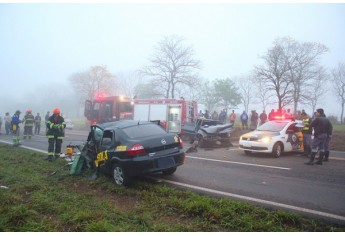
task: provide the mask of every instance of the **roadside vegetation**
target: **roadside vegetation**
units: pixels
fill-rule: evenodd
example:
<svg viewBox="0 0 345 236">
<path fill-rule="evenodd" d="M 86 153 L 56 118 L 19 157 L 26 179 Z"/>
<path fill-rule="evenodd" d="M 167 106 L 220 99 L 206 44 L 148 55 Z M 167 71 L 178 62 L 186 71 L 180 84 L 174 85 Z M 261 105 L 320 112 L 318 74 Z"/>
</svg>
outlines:
<svg viewBox="0 0 345 236">
<path fill-rule="evenodd" d="M 64 160 L 60 159 L 53 162 L 43 161 L 44 155 L 39 153 L 0 144 L 1 161 L 0 168 L 0 231 L 13 232 L 57 232 L 83 231 L 94 232 L 107 231 L 136 232 L 155 232 L 159 231 L 170 232 L 235 231 L 248 232 L 315 231 L 330 232 L 334 231 L 341 232 L 345 231 L 345 227 L 314 219 L 307 218 L 284 211 L 273 211 L 249 204 L 222 198 L 215 198 L 194 193 L 190 191 L 176 189 L 163 184 L 138 180 L 129 188 L 116 186 L 109 178 L 101 175 L 95 180 L 90 180 L 86 177 L 93 173 L 86 170 L 79 176 L 73 176 L 69 174 L 69 167 Z"/>
</svg>

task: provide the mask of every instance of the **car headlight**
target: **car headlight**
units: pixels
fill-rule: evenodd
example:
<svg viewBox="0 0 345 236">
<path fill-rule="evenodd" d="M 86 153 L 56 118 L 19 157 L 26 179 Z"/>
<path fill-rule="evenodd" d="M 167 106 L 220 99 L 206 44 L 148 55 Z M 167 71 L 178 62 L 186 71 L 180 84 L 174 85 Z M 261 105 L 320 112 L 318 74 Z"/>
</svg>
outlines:
<svg viewBox="0 0 345 236">
<path fill-rule="evenodd" d="M 258 139 L 258 142 L 269 143 L 271 142 L 272 138 L 270 137 L 264 137 L 260 139 Z"/>
</svg>

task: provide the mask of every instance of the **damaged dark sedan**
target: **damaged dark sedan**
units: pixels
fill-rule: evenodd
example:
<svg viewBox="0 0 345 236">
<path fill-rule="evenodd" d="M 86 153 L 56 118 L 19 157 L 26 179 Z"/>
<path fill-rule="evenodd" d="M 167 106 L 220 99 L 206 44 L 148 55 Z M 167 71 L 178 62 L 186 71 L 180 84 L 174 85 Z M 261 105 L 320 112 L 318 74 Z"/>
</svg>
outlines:
<svg viewBox="0 0 345 236">
<path fill-rule="evenodd" d="M 121 185 L 128 185 L 132 179 L 133 176 L 137 176 L 141 174 L 160 172 L 167 175 L 171 175 L 176 171 L 177 167 L 183 164 L 185 159 L 185 154 L 182 141 L 178 135 L 167 132 L 156 124 L 144 121 L 125 120 L 121 121 L 111 122 L 102 124 L 92 125 L 91 130 L 88 137 L 87 142 L 82 151 L 82 155 L 86 162 L 87 166 L 103 173 L 111 175 L 116 184 Z"/>
</svg>

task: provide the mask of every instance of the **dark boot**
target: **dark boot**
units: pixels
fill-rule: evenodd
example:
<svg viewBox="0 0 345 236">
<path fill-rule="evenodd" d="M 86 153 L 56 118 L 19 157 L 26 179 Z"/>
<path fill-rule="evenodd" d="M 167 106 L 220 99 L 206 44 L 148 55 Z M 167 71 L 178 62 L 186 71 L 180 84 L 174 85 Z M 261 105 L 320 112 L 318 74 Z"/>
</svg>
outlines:
<svg viewBox="0 0 345 236">
<path fill-rule="evenodd" d="M 53 156 L 52 155 L 48 155 L 45 159 L 44 157 L 44 160 L 53 161 Z"/>
<path fill-rule="evenodd" d="M 322 165 L 323 158 L 324 156 L 324 152 L 320 152 L 319 157 L 317 162 L 315 162 L 315 164 Z"/>
<path fill-rule="evenodd" d="M 325 151 L 324 160 L 324 162 L 328 162 L 329 156 L 329 151 Z"/>
<path fill-rule="evenodd" d="M 314 163 L 313 164 L 316 154 L 316 152 L 312 152 L 310 156 L 310 157 L 309 161 L 304 163 L 304 164 L 309 165 L 313 165 Z"/>
</svg>

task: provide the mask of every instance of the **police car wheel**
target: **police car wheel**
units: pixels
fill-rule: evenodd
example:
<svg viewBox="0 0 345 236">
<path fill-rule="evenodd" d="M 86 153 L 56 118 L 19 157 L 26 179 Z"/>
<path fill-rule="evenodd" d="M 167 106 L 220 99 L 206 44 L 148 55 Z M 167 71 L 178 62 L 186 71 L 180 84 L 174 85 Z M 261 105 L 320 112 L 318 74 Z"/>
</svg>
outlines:
<svg viewBox="0 0 345 236">
<path fill-rule="evenodd" d="M 273 146 L 272 153 L 273 157 L 277 157 L 276 158 L 280 157 L 283 152 L 283 148 L 281 143 L 277 143 Z"/>
</svg>

